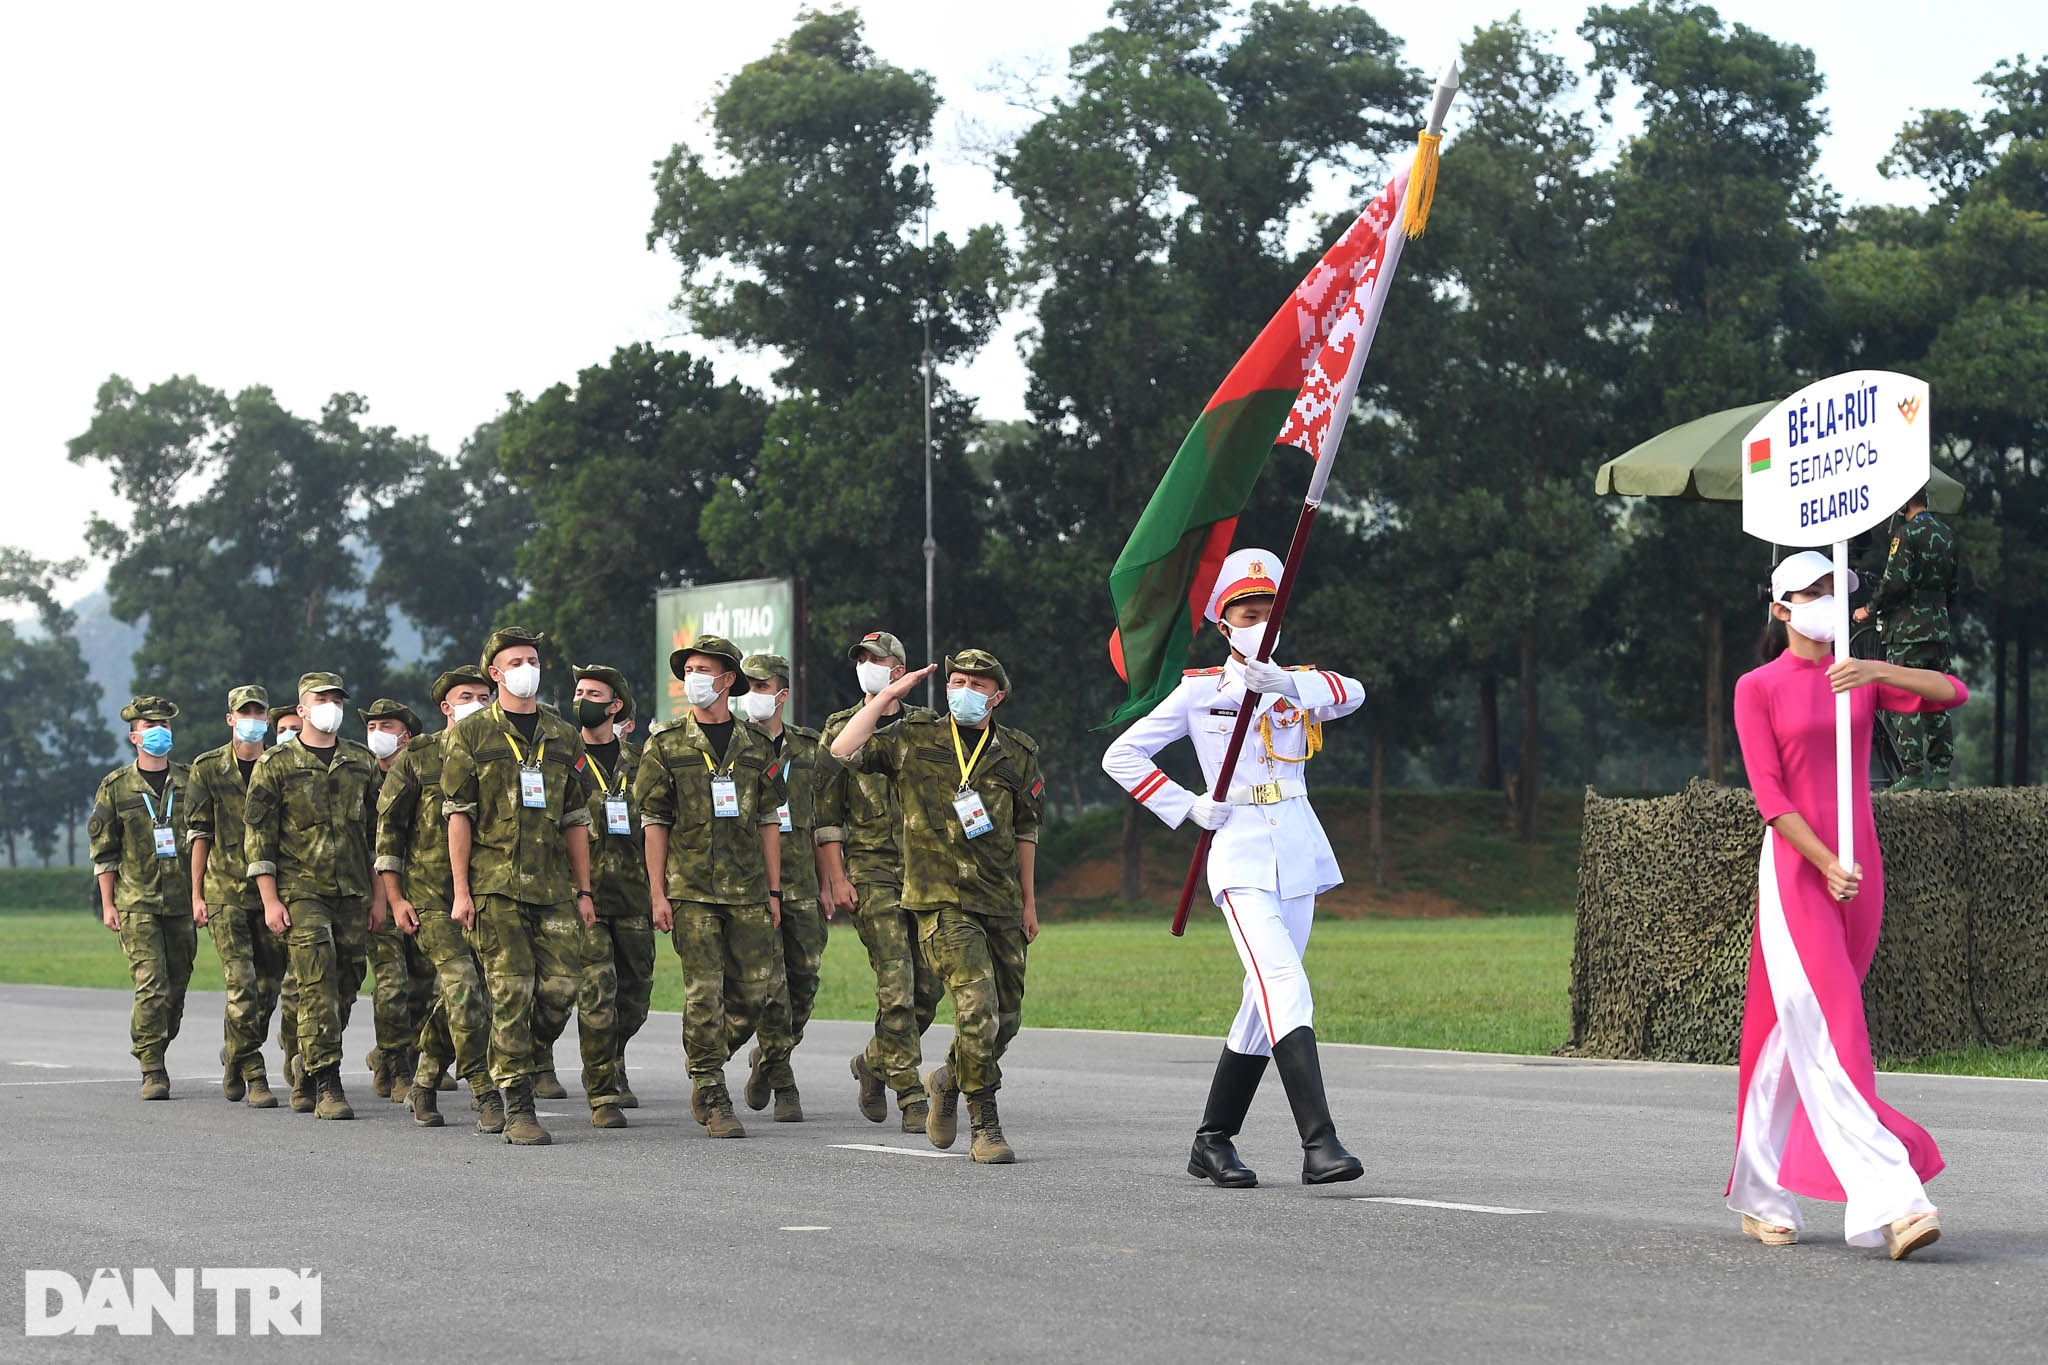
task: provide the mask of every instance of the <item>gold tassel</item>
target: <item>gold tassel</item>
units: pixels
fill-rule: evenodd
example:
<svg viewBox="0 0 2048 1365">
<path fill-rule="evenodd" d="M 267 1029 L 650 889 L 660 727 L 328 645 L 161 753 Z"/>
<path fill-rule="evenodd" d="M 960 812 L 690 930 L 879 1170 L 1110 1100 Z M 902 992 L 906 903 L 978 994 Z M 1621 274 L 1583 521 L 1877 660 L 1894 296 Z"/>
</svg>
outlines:
<svg viewBox="0 0 2048 1365">
<path fill-rule="evenodd" d="M 1434 198 L 1440 152 L 1441 135 L 1424 132 L 1418 135 L 1418 145 L 1407 189 L 1404 212 L 1404 234 L 1410 238 L 1420 237 L 1424 232 Z"/>
</svg>

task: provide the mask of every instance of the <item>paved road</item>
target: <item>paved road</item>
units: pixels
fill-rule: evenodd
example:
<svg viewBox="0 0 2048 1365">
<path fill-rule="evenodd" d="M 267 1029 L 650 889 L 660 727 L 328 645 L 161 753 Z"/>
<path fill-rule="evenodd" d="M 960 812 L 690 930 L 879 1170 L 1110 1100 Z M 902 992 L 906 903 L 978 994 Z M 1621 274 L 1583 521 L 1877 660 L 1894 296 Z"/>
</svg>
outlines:
<svg viewBox="0 0 2048 1365">
<path fill-rule="evenodd" d="M 1242 1149 L 1268 1182 L 1255 1192 L 1224 1192 L 1186 1177 L 1181 1166 L 1217 1044 L 1185 1037 L 1026 1030 L 1010 1056 L 1002 1113 L 1021 1163 L 989 1169 L 857 1116 L 845 1064 L 864 1027 L 815 1023 L 796 1067 L 812 1122 L 786 1126 L 750 1119 L 749 1141 L 712 1142 L 687 1118 L 676 1015 L 656 1016 L 634 1050 L 635 1127 L 601 1134 L 584 1126 L 580 1100 L 546 1104 L 557 1145 L 519 1150 L 469 1132 L 460 1095 L 443 1096 L 451 1127 L 417 1131 L 402 1108 L 372 1098 L 359 1059 L 369 1044 L 368 1005 L 359 1009 L 344 1073 L 361 1118 L 347 1125 L 224 1103 L 216 1086 L 218 993 L 191 996 L 188 1035 L 173 1047 L 174 1102 L 136 1101 L 122 993 L 11 986 L 0 988 L 0 1274 L 59 1267 L 87 1282 L 94 1267 L 312 1266 L 323 1274 L 323 1336 L 255 1347 L 306 1360 L 466 1359 L 808 1361 L 1730 1360 L 1843 1358 L 2006 1361 L 2043 1359 L 2048 1279 L 2048 1084 L 1890 1076 L 1884 1093 L 1938 1135 L 1954 1168 L 1934 1184 L 1948 1239 L 1904 1265 L 1841 1244 L 1838 1208 L 1811 1209 L 1808 1245 L 1769 1250 L 1742 1239 L 1716 1197 L 1729 1155 L 1733 1078 L 1728 1070 L 1342 1047 L 1325 1051 L 1336 1112 L 1369 1171 L 1358 1184 L 1310 1190 L 1294 1182 L 1295 1141 L 1277 1083 L 1259 1098 Z M 227 1348 L 206 1335 L 212 1296 L 201 1295 L 198 1341 L 26 1339 L 12 1290 L 0 1319 L 0 1360 L 214 1358 Z"/>
</svg>

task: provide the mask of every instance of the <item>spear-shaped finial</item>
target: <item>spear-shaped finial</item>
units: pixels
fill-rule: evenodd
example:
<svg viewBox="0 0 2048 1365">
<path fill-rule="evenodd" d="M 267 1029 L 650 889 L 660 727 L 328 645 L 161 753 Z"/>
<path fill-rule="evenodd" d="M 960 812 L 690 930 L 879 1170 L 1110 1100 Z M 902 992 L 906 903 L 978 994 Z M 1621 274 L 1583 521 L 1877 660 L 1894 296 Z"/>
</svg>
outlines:
<svg viewBox="0 0 2048 1365">
<path fill-rule="evenodd" d="M 1418 137 L 1418 145 L 1410 175 L 1403 216 L 1403 234 L 1411 238 L 1420 236 L 1425 229 L 1435 189 L 1443 123 L 1449 107 L 1459 90 L 1458 64 L 1454 59 L 1445 69 L 1438 81 L 1426 127 Z"/>
</svg>

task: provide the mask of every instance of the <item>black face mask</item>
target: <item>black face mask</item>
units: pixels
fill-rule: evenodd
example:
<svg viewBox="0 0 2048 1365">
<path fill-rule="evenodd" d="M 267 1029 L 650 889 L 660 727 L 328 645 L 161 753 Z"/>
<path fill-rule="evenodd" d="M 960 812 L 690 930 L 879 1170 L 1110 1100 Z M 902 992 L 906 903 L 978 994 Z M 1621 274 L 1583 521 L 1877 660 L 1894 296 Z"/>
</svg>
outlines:
<svg viewBox="0 0 2048 1365">
<path fill-rule="evenodd" d="M 601 702 L 586 698 L 577 698 L 574 703 L 574 714 L 579 728 L 592 729 L 600 726 L 609 718 L 611 702 Z"/>
</svg>

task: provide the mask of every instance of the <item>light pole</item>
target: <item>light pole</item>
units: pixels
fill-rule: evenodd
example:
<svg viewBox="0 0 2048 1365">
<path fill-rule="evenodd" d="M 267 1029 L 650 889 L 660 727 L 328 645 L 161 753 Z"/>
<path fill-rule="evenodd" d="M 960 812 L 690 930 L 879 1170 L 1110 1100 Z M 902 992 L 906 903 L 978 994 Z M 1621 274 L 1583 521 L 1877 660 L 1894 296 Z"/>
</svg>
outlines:
<svg viewBox="0 0 2048 1365">
<path fill-rule="evenodd" d="M 934 532 L 932 405 L 931 396 L 933 353 L 931 347 L 931 231 L 930 224 L 931 192 L 930 166 L 928 159 L 923 162 L 924 188 L 924 254 L 925 286 L 923 304 L 922 390 L 924 435 L 923 479 L 925 532 L 923 542 L 925 582 L 925 659 L 928 664 L 936 661 L 935 620 L 935 568 L 936 542 Z M 935 707 L 936 674 L 927 677 L 927 707 Z"/>
</svg>

